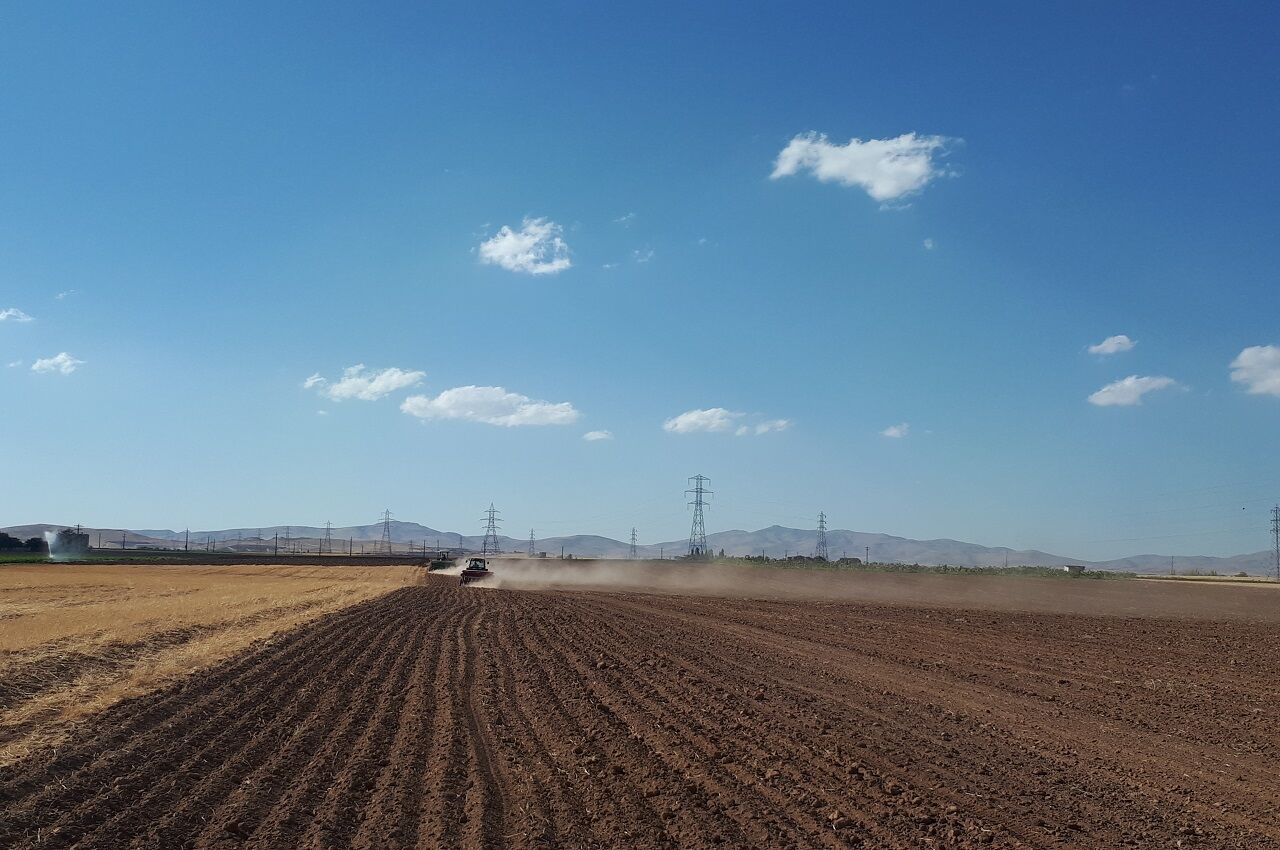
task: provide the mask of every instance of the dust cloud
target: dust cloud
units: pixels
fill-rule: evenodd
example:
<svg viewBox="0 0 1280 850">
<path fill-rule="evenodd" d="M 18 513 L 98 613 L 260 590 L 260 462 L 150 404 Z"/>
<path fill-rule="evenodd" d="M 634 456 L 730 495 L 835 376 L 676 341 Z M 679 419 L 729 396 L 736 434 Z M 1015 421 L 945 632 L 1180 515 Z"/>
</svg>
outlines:
<svg viewBox="0 0 1280 850">
<path fill-rule="evenodd" d="M 665 561 L 498 559 L 490 559 L 493 576 L 474 586 L 501 589 L 621 592 L 647 594 L 772 600 L 804 600 L 818 602 L 859 602 L 974 610 L 1146 617 L 1280 621 L 1280 596 L 1256 587 L 1210 586 L 1136 580 L 811 570 L 726 564 Z M 461 569 L 461 564 L 442 573 L 456 575 Z"/>
</svg>

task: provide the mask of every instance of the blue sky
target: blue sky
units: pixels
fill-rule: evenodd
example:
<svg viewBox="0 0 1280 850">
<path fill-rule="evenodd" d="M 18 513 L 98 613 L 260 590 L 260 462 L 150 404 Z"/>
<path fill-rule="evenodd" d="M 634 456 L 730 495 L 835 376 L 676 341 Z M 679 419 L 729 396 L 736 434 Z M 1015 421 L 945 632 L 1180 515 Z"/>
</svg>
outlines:
<svg viewBox="0 0 1280 850">
<path fill-rule="evenodd" d="M 45 521 L 172 528 L 372 522 L 383 508 L 436 527 L 472 533 L 492 500 L 514 536 L 587 532 L 654 541 L 686 535 L 685 478 L 703 472 L 717 492 L 707 529 L 807 526 L 824 509 L 833 527 L 1027 547 L 1098 559 L 1140 552 L 1223 554 L 1267 548 L 1267 508 L 1280 497 L 1280 466 L 1269 451 L 1280 420 L 1280 335 L 1272 304 L 1276 281 L 1277 8 L 1270 4 L 991 4 L 982 12 L 945 3 L 895 7 L 650 4 L 623 12 L 596 4 L 220 5 L 158 4 L 9 6 L 0 25 L 0 312 L 0 433 L 10 485 L 0 489 L 0 524 Z"/>
</svg>

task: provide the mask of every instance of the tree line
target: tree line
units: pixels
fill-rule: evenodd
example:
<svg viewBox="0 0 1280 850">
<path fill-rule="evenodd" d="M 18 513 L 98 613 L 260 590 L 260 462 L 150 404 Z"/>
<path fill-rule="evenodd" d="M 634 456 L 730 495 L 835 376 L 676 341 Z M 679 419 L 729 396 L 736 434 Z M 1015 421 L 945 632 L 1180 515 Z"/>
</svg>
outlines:
<svg viewBox="0 0 1280 850">
<path fill-rule="evenodd" d="M 23 550 L 38 553 L 47 551 L 46 541 L 41 537 L 31 537 L 25 541 L 0 531 L 0 551 L 12 551 Z"/>
</svg>

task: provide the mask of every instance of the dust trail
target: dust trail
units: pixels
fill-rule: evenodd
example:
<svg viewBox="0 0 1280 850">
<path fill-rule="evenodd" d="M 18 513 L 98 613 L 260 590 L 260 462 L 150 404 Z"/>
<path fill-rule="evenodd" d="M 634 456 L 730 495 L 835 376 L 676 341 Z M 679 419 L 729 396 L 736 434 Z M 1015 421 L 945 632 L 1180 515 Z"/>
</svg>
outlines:
<svg viewBox="0 0 1280 850">
<path fill-rule="evenodd" d="M 574 590 L 643 593 L 648 594 L 826 602 L 863 602 L 962 609 L 1121 616 L 1280 620 L 1280 606 L 1273 605 L 1268 595 L 1233 586 L 1189 586 L 1125 580 L 894 573 L 794 569 L 727 564 L 666 561 L 570 560 L 490 559 L 493 576 L 476 586 L 528 590 Z"/>
</svg>

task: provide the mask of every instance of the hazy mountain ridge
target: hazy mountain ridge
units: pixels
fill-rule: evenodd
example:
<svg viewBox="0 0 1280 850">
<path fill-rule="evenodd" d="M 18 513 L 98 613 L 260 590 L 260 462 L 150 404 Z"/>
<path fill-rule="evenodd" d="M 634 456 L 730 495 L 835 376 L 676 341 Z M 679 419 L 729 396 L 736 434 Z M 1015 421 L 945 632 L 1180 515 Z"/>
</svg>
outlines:
<svg viewBox="0 0 1280 850">
<path fill-rule="evenodd" d="M 1171 568 L 1169 555 L 1144 554 L 1106 561 L 1087 561 L 1035 550 L 1017 550 L 948 539 L 917 540 L 884 534 L 836 529 L 828 532 L 828 551 L 833 560 L 843 556 L 863 558 L 868 550 L 873 562 L 980 567 L 1014 565 L 1057 567 L 1068 563 L 1083 564 L 1093 568 L 1164 574 Z M 776 559 L 788 555 L 813 555 L 817 541 L 816 530 L 773 526 L 754 531 L 728 530 L 707 535 L 711 550 L 735 556 L 765 554 Z M 324 538 L 322 526 L 278 526 L 190 531 L 190 547 L 201 549 L 210 538 L 217 544 L 232 545 L 241 541 L 271 541 L 277 536 L 314 542 Z M 557 558 L 561 552 L 579 557 L 629 557 L 629 543 L 598 535 L 571 535 L 535 539 L 535 550 Z M 452 549 L 480 549 L 483 536 L 441 531 L 413 522 L 391 520 L 391 538 L 396 544 Z M 1176 556 L 1172 563 L 1177 572 L 1192 570 L 1260 574 L 1273 570 L 1273 553 L 1266 551 L 1231 556 Z M 103 547 L 118 546 L 123 533 L 129 546 L 170 546 L 184 542 L 187 532 L 162 529 L 85 528 L 95 546 L 100 533 Z M 335 550 L 348 540 L 367 546 L 382 539 L 382 523 L 332 528 Z M 678 556 L 687 549 L 686 539 L 636 546 L 639 557 Z M 23 540 L 68 526 L 53 524 L 28 524 L 0 529 Z M 526 552 L 529 540 L 499 536 L 504 552 Z"/>
</svg>

